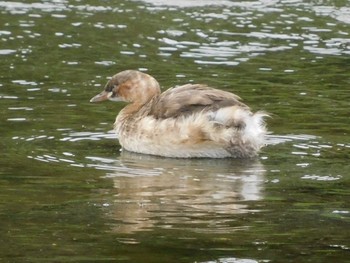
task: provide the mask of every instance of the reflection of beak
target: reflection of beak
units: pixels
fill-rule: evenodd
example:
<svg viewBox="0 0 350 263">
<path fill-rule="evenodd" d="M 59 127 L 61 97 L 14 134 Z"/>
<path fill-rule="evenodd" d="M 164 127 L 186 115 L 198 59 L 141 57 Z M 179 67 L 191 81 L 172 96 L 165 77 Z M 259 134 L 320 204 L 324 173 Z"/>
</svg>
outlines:
<svg viewBox="0 0 350 263">
<path fill-rule="evenodd" d="M 102 91 L 101 93 L 93 97 L 90 101 L 91 102 L 99 102 L 107 100 L 111 97 L 112 93 L 113 92 Z"/>
</svg>

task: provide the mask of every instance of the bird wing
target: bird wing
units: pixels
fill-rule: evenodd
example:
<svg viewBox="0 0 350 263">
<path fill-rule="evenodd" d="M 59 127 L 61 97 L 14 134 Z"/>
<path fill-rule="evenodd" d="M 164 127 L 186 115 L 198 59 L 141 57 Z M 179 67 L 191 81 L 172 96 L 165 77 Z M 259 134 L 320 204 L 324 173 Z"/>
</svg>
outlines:
<svg viewBox="0 0 350 263">
<path fill-rule="evenodd" d="M 237 105 L 245 108 L 249 107 L 241 102 L 239 97 L 232 93 L 212 88 L 205 85 L 195 84 L 186 84 L 186 85 L 175 87 L 164 92 L 153 101 L 149 114 L 158 119 L 174 118 L 195 113 L 201 111 L 218 110 L 216 109 Z"/>
</svg>

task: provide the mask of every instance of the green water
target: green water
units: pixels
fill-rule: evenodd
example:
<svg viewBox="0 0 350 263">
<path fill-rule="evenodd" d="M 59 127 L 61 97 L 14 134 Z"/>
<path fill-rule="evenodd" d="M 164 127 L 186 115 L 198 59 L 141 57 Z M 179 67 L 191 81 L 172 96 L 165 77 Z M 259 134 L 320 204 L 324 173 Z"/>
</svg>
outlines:
<svg viewBox="0 0 350 263">
<path fill-rule="evenodd" d="M 350 224 L 350 169 L 349 165 L 350 149 L 350 5 L 348 1 L 220 1 L 221 5 L 214 5 L 215 1 L 102 1 L 92 0 L 20 1 L 0 1 L 0 113 L 0 262 L 191 262 L 212 263 L 299 262 L 350 262 L 349 228 Z M 154 76 L 164 88 L 189 82 L 206 84 L 236 93 L 255 110 L 270 111 L 268 144 L 256 160 L 185 160 L 160 158 L 121 152 L 117 139 L 110 131 L 116 115 L 124 105 L 110 102 L 90 105 L 89 99 L 100 91 L 108 78 L 117 72 L 129 68 L 142 70 Z"/>
</svg>

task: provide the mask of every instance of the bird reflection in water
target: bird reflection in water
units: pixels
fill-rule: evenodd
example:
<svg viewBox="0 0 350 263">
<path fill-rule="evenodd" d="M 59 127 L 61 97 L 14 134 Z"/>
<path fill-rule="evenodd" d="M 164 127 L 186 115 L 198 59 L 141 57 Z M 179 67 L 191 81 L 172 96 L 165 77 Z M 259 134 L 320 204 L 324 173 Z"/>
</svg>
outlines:
<svg viewBox="0 0 350 263">
<path fill-rule="evenodd" d="M 167 228 L 187 228 L 197 226 L 207 226 L 203 231 L 209 231 L 208 225 L 215 225 L 215 231 L 227 231 L 228 222 L 233 220 L 232 215 L 245 213 L 258 212 L 249 207 L 249 201 L 257 201 L 263 199 L 263 187 L 265 170 L 262 164 L 256 159 L 243 160 L 237 159 L 172 159 L 139 154 L 123 151 L 118 159 L 113 163 L 108 164 L 108 172 L 105 177 L 113 180 L 114 187 L 109 194 L 109 198 L 106 210 L 109 218 L 113 219 L 113 230 L 122 233 L 128 233 L 151 230 L 156 227 Z M 202 227 L 196 227 L 197 231 Z"/>
</svg>

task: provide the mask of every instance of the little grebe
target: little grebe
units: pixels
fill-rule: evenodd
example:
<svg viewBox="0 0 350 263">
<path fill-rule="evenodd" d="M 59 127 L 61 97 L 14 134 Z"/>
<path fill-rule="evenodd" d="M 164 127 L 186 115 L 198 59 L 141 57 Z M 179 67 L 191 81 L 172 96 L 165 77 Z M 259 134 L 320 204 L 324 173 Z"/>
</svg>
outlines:
<svg viewBox="0 0 350 263">
<path fill-rule="evenodd" d="M 169 89 L 162 93 L 158 82 L 150 75 L 134 70 L 126 70 L 115 75 L 109 80 L 101 93 L 93 97 L 90 101 L 95 102 L 107 100 L 128 102 L 129 104 L 120 111 L 116 118 L 114 127 L 121 145 L 124 149 L 133 152 L 169 157 L 187 158 L 196 157 L 221 158 L 227 157 L 242 158 L 255 157 L 265 142 L 266 129 L 263 118 L 268 115 L 263 112 L 252 113 L 247 105 L 243 104 L 238 96 L 232 93 L 212 88 L 205 85 L 195 84 L 188 84 Z"/>
</svg>

